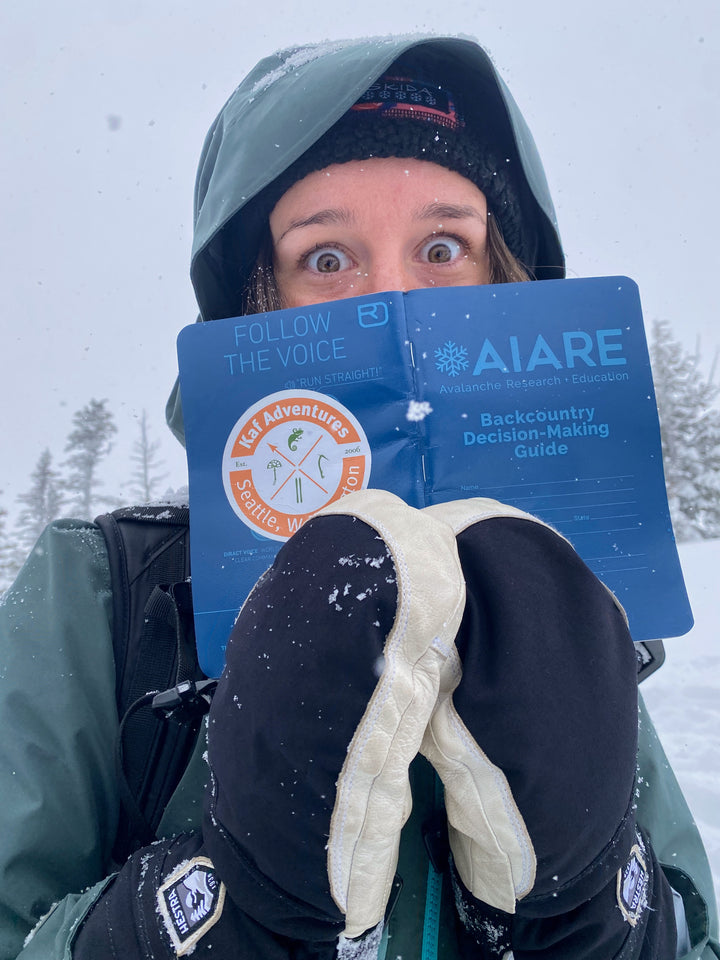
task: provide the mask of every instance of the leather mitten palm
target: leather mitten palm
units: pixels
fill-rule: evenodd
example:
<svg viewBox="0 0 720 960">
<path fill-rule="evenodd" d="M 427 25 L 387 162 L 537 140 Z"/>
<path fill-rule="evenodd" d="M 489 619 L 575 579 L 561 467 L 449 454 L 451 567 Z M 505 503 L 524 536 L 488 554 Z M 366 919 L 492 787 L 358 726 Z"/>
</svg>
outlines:
<svg viewBox="0 0 720 960">
<path fill-rule="evenodd" d="M 501 957 L 512 948 L 515 957 L 602 957 L 608 960 L 631 942 L 640 945 L 652 895 L 652 854 L 636 831 L 634 814 L 637 728 L 636 658 L 622 609 L 561 535 L 528 515 L 485 499 L 444 504 L 425 510 L 454 527 L 467 591 L 466 610 L 453 653 L 444 666 L 441 693 L 421 748 L 443 780 L 458 904 L 468 936 L 476 941 L 483 957 Z"/>
</svg>

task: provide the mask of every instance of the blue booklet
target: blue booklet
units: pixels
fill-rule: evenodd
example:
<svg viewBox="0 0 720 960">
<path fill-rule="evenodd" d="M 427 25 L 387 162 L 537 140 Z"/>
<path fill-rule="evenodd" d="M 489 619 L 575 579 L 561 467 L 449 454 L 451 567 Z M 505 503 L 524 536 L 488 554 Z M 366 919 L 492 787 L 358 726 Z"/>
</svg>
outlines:
<svg viewBox="0 0 720 960">
<path fill-rule="evenodd" d="M 561 531 L 625 606 L 635 641 L 683 635 L 693 624 L 674 541 L 665 490 L 656 405 L 637 285 L 625 276 L 394 292 L 194 325 L 180 331 L 178 350 L 190 480 L 192 580 L 198 650 L 204 672 L 219 675 L 230 629 L 249 591 L 287 538 L 324 505 L 367 486 L 388 489 L 416 507 L 461 498 L 488 496 L 532 513 Z"/>
</svg>

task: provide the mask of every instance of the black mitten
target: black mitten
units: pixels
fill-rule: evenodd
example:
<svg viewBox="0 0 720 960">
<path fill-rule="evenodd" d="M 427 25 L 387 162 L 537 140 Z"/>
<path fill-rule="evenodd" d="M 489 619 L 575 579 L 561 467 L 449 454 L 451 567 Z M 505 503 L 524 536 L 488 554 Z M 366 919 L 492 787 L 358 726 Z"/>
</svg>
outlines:
<svg viewBox="0 0 720 960">
<path fill-rule="evenodd" d="M 650 912 L 669 892 L 661 870 L 653 871 L 651 852 L 634 825 L 637 728 L 636 658 L 623 610 L 561 535 L 528 515 L 487 499 L 443 504 L 426 511 L 454 527 L 468 596 L 455 654 L 446 660 L 441 693 L 421 749 L 444 781 L 459 908 L 465 931 L 480 949 L 479 957 L 500 958 L 511 949 L 515 959 L 548 957 L 556 960 L 639 956 Z M 675 932 L 671 909 L 665 916 L 660 957 L 675 957 Z"/>
<path fill-rule="evenodd" d="M 331 960 L 335 955 L 334 944 L 302 943 L 274 935 L 266 927 L 257 923 L 233 902 L 209 858 L 199 833 L 159 842 L 134 854 L 102 895 L 80 929 L 72 949 L 73 960 L 167 960 L 192 955 L 193 960 L 217 960 L 222 957 L 243 960 Z"/>
<path fill-rule="evenodd" d="M 204 825 L 206 843 L 232 897 L 255 918 L 288 936 L 356 938 L 381 924 L 393 882 L 402 827 L 411 809 L 408 767 L 418 750 L 439 693 L 441 672 L 463 614 L 464 588 L 452 529 L 386 492 L 370 490 L 347 496 L 309 521 L 282 549 L 269 573 L 259 582 L 240 613 L 228 648 L 226 669 L 213 701 L 209 727 L 209 758 L 213 779 Z M 275 904 L 269 920 L 268 903 Z"/>
<path fill-rule="evenodd" d="M 193 948 L 202 956 L 243 960 L 324 960 L 336 956 L 370 955 L 377 943 L 395 871 L 401 829 L 411 809 L 408 766 L 416 755 L 439 692 L 441 672 L 463 615 L 464 588 L 453 530 L 381 490 L 350 495 L 309 521 L 279 552 L 271 569 L 260 579 L 239 615 L 227 648 L 227 663 L 210 708 L 207 754 L 212 776 L 206 799 L 202 838 L 158 844 L 135 855 L 99 902 L 79 935 L 75 960 L 179 956 Z M 178 873 L 187 866 L 194 871 L 187 879 Z"/>
</svg>

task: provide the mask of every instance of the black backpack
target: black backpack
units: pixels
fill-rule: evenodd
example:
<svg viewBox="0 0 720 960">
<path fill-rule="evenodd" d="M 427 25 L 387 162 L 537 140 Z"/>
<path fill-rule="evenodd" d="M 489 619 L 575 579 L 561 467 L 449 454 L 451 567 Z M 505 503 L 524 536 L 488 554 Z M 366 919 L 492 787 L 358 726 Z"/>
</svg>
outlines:
<svg viewBox="0 0 720 960">
<path fill-rule="evenodd" d="M 214 681 L 207 681 L 198 664 L 193 623 L 189 554 L 189 516 L 187 507 L 163 506 L 137 506 L 114 511 L 95 519 L 107 542 L 112 590 L 112 632 L 116 674 L 116 698 L 120 727 L 117 749 L 118 780 L 121 800 L 120 819 L 113 852 L 114 861 L 122 863 L 131 853 L 155 839 L 161 816 L 183 773 L 193 749 Z"/>
</svg>

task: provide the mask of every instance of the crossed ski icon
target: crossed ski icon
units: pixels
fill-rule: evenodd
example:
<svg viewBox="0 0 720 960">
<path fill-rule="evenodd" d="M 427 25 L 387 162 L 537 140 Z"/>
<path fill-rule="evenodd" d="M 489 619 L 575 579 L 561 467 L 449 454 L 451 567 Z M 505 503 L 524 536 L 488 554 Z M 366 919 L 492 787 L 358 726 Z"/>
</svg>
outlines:
<svg viewBox="0 0 720 960">
<path fill-rule="evenodd" d="M 285 486 L 291 479 L 295 478 L 296 503 L 302 503 L 303 499 L 302 492 L 302 477 L 304 477 L 321 490 L 325 495 L 329 496 L 329 492 L 302 468 L 302 466 L 323 438 L 322 434 L 313 444 L 301 460 L 297 463 L 287 456 L 274 444 L 268 443 L 268 446 L 275 456 L 281 457 L 293 468 L 292 471 L 270 498 L 270 501 L 274 500 Z M 297 472 L 303 476 L 296 476 Z"/>
</svg>

